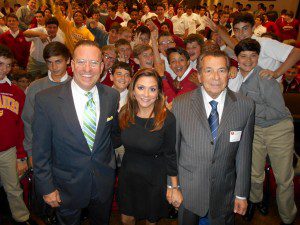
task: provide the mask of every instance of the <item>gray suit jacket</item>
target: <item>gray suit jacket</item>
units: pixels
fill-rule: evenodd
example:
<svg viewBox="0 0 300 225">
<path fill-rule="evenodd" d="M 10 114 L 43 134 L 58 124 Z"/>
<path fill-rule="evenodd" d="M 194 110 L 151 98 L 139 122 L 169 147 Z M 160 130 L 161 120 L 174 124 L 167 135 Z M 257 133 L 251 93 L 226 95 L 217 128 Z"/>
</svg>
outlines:
<svg viewBox="0 0 300 225">
<path fill-rule="evenodd" d="M 233 203 L 236 196 L 248 197 L 250 186 L 251 158 L 254 121 L 254 104 L 252 100 L 241 95 L 228 90 L 226 95 L 223 113 L 218 130 L 218 136 L 214 145 L 203 101 L 201 86 L 199 88 L 193 91 L 177 97 L 173 103 L 173 112 L 176 118 L 176 134 L 177 132 L 176 148 L 178 156 L 178 163 L 179 181 L 182 189 L 183 197 L 183 207 L 200 216 L 205 216 L 209 210 L 211 220 L 211 224 L 228 224 L 226 221 L 229 215 L 233 215 Z M 242 133 L 240 141 L 230 142 L 230 131 L 242 131 Z"/>
<path fill-rule="evenodd" d="M 66 208 L 83 208 L 87 206 L 90 201 L 92 190 L 95 196 L 95 189 L 101 202 L 105 202 L 112 196 L 115 177 L 115 155 L 112 140 L 115 137 L 118 141 L 119 135 L 117 109 L 118 109 L 119 93 L 111 88 L 101 84 L 97 84 L 100 101 L 100 115 L 93 150 L 90 151 L 78 121 L 71 90 L 71 80 L 68 83 L 39 92 L 36 96 L 33 124 L 33 159 L 36 188 L 40 194 L 45 195 L 50 193 L 58 189 L 62 202 L 62 206 Z"/>
</svg>

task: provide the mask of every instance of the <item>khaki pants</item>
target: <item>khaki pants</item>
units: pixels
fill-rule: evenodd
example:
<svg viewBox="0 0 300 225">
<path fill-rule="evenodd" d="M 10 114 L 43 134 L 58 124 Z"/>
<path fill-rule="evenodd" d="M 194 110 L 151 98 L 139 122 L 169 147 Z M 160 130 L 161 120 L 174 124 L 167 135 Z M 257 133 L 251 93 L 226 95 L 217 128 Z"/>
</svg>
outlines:
<svg viewBox="0 0 300 225">
<path fill-rule="evenodd" d="M 29 57 L 29 61 L 27 67 L 27 69 L 28 73 L 29 73 L 34 77 L 38 75 L 43 75 L 47 73 L 48 72 L 48 68 L 46 63 L 42 62 L 40 62 L 31 57 Z"/>
<path fill-rule="evenodd" d="M 7 196 L 10 208 L 12 213 L 13 219 L 19 222 L 23 222 L 29 219 L 29 212 L 23 200 L 23 192 L 20 186 L 16 168 L 16 148 L 14 147 L 0 153 L 0 178 Z"/>
<path fill-rule="evenodd" d="M 255 126 L 254 135 L 253 146 L 252 161 L 251 182 L 250 201 L 255 202 L 253 203 L 261 202 L 263 198 L 263 184 L 265 176 L 264 172 L 266 157 L 268 153 L 274 174 L 277 186 L 276 193 L 276 197 L 279 213 L 281 218 L 284 223 L 291 223 L 295 218 L 297 210 L 294 200 L 294 187 L 293 183 L 294 173 L 292 165 L 294 146 L 294 133 L 293 124 L 291 119 L 286 119 L 276 124 L 266 128 Z"/>
</svg>

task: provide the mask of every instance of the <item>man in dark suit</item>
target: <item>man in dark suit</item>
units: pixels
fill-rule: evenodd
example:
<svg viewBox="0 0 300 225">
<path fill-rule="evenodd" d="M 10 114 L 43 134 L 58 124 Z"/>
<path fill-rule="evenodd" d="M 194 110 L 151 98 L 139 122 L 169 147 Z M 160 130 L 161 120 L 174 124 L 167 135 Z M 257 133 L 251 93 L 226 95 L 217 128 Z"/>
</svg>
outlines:
<svg viewBox="0 0 300 225">
<path fill-rule="evenodd" d="M 115 161 L 114 148 L 112 139 L 118 140 L 119 133 L 117 113 L 119 98 L 117 91 L 98 83 L 99 78 L 103 68 L 102 57 L 99 47 L 94 42 L 85 40 L 77 43 L 71 64 L 74 76 L 72 80 L 63 85 L 47 89 L 37 94 L 34 112 L 33 131 L 33 157 L 34 171 L 37 189 L 47 203 L 53 207 L 57 207 L 57 216 L 60 224 L 79 224 L 81 209 L 88 207 L 90 215 L 90 224 L 109 224 L 110 208 L 112 199 L 115 176 Z"/>
<path fill-rule="evenodd" d="M 251 155 L 254 121 L 254 104 L 251 99 L 242 96 L 227 89 L 229 61 L 225 53 L 218 51 L 204 53 L 198 60 L 198 78 L 202 86 L 197 89 L 176 98 L 173 103 L 173 112 L 176 118 L 177 124 L 177 142 L 176 147 L 178 155 L 179 181 L 183 196 L 183 202 L 179 209 L 179 225 L 194 225 L 198 224 L 199 220 L 208 220 L 211 225 L 226 225 L 234 223 L 234 213 L 245 214 L 247 207 L 247 198 L 249 194 L 250 185 Z"/>
</svg>

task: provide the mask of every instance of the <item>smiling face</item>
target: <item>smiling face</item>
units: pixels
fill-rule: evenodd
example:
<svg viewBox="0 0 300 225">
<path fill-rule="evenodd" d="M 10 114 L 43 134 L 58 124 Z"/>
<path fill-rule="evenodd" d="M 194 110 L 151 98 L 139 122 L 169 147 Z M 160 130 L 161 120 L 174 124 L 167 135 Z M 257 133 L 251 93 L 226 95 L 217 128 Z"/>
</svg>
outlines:
<svg viewBox="0 0 300 225">
<path fill-rule="evenodd" d="M 142 76 L 136 81 L 133 92 L 134 95 L 139 107 L 139 111 L 144 111 L 148 112 L 153 110 L 155 102 L 158 97 L 159 92 L 157 80 L 154 77 L 150 76 Z"/>
<path fill-rule="evenodd" d="M 119 56 L 124 57 L 126 61 L 126 63 L 129 59 L 132 53 L 132 50 L 130 45 L 121 45 L 117 47 L 117 49 Z"/>
<path fill-rule="evenodd" d="M 84 21 L 84 17 L 82 13 L 80 12 L 76 12 L 73 17 L 75 25 L 78 26 L 82 26 L 82 25 Z"/>
<path fill-rule="evenodd" d="M 17 19 L 13 17 L 7 17 L 7 25 L 11 31 L 12 30 L 14 32 L 15 32 L 20 29 L 18 27 L 19 25 L 19 23 Z"/>
<path fill-rule="evenodd" d="M 5 58 L 7 57 L 0 56 L 0 81 L 4 79 L 6 75 L 7 76 L 8 75 L 12 68 L 12 63 L 14 61 L 10 58 Z"/>
<path fill-rule="evenodd" d="M 86 91 L 88 91 L 92 89 L 98 81 L 101 73 L 103 69 L 103 63 L 100 61 L 102 60 L 101 53 L 100 49 L 95 46 L 86 45 L 82 45 L 78 47 L 77 47 L 74 52 L 74 58 L 71 63 L 72 69 L 74 75 L 73 78 L 76 84 L 81 88 Z"/>
<path fill-rule="evenodd" d="M 112 67 L 116 60 L 117 56 L 115 51 L 111 50 L 107 50 L 103 52 L 103 59 L 104 67 L 105 71 L 106 71 Z"/>
<path fill-rule="evenodd" d="M 51 38 L 55 38 L 58 31 L 58 26 L 55 24 L 48 24 L 46 27 L 47 33 L 50 37 Z"/>
<path fill-rule="evenodd" d="M 189 65 L 189 62 L 183 54 L 181 55 L 177 52 L 172 52 L 169 57 L 169 61 L 170 67 L 178 77 L 182 77 L 183 73 L 184 74 L 187 69 Z"/>
<path fill-rule="evenodd" d="M 161 53 L 166 56 L 166 52 L 165 51 L 169 48 L 175 47 L 176 45 L 172 37 L 173 36 L 161 36 L 158 41 L 158 48 Z"/>
<path fill-rule="evenodd" d="M 114 74 L 110 76 L 111 81 L 113 82 L 114 88 L 120 92 L 120 93 L 127 89 L 128 85 L 130 84 L 131 78 L 130 73 L 129 71 L 122 68 L 117 68 L 114 73 Z"/>
<path fill-rule="evenodd" d="M 250 71 L 256 67 L 258 63 L 258 61 L 259 55 L 254 51 L 241 51 L 237 57 L 237 60 L 239 64 L 240 71 L 241 73 L 244 77 L 248 75 Z"/>
<path fill-rule="evenodd" d="M 253 33 L 253 29 L 250 23 L 240 22 L 234 25 L 234 31 L 235 35 L 238 40 L 239 41 L 243 40 L 247 38 L 251 38 L 251 37 Z"/>
<path fill-rule="evenodd" d="M 186 46 L 186 50 L 188 53 L 190 57 L 191 62 L 192 61 L 195 61 L 200 56 L 201 52 L 201 47 L 198 43 L 197 41 L 193 41 L 195 42 L 187 43 Z"/>
<path fill-rule="evenodd" d="M 153 50 L 151 49 L 149 49 L 143 52 L 139 55 L 138 56 L 138 62 L 141 68 L 153 68 L 154 62 L 154 57 Z"/>
<path fill-rule="evenodd" d="M 228 82 L 228 71 L 226 58 L 221 56 L 210 56 L 210 55 L 204 57 L 201 63 L 201 71 L 197 71 L 199 72 L 198 77 L 199 81 L 203 86 L 208 95 L 214 99 L 217 98 L 226 87 Z"/>
</svg>

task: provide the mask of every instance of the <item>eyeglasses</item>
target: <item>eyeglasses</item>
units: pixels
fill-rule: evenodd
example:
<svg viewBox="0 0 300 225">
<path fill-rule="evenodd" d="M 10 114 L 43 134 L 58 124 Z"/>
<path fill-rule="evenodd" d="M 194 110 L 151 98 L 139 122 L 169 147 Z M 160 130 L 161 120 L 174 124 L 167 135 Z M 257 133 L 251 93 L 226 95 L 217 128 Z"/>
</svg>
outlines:
<svg viewBox="0 0 300 225">
<path fill-rule="evenodd" d="M 104 54 L 104 58 L 112 62 L 113 62 L 117 59 L 112 57 L 111 58 L 108 54 Z"/>
<path fill-rule="evenodd" d="M 78 66 L 82 67 L 87 65 L 88 62 L 90 64 L 88 65 L 92 68 L 97 68 L 100 64 L 100 62 L 96 60 L 92 60 L 78 59 L 79 60 L 74 60 L 74 61 Z"/>
<path fill-rule="evenodd" d="M 158 44 L 160 45 L 166 45 L 176 43 L 173 41 L 165 41 L 167 42 L 162 42 Z"/>
</svg>

